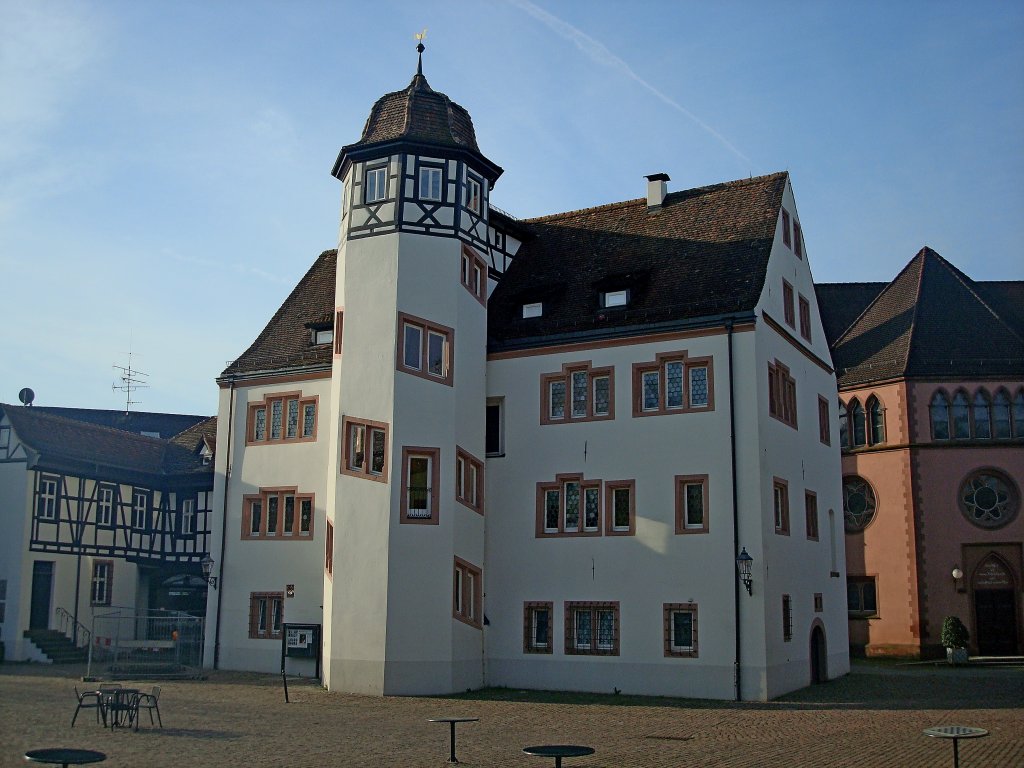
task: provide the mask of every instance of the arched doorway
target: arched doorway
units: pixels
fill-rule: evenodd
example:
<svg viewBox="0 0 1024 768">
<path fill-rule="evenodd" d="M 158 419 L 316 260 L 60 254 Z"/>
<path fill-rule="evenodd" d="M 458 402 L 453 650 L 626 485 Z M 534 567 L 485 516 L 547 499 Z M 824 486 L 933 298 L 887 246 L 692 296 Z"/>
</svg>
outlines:
<svg viewBox="0 0 1024 768">
<path fill-rule="evenodd" d="M 1015 584 L 1010 568 L 997 554 L 991 553 L 976 567 L 972 581 L 972 592 L 975 623 L 975 640 L 979 655 L 1012 655 L 1018 652 L 1018 628 Z"/>
<path fill-rule="evenodd" d="M 820 683 L 828 680 L 827 663 L 827 645 L 824 630 L 820 622 L 816 622 L 811 630 L 810 639 L 810 651 L 811 679 L 812 683 Z"/>
</svg>

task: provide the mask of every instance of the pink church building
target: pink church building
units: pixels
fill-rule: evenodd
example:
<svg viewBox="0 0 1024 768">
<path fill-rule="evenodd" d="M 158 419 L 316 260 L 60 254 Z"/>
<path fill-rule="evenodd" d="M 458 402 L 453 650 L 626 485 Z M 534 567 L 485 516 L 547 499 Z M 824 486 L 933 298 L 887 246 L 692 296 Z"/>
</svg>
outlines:
<svg viewBox="0 0 1024 768">
<path fill-rule="evenodd" d="M 819 284 L 816 289 L 839 385 L 839 433 L 834 437 L 841 442 L 850 644 L 853 652 L 876 656 L 928 657 L 943 653 L 939 638 L 945 616 L 958 615 L 971 632 L 970 653 L 981 655 L 1012 655 L 1024 652 L 1022 612 L 1024 517 L 1020 514 L 1024 467 L 1024 282 L 975 282 L 927 246 L 889 283 Z"/>
</svg>

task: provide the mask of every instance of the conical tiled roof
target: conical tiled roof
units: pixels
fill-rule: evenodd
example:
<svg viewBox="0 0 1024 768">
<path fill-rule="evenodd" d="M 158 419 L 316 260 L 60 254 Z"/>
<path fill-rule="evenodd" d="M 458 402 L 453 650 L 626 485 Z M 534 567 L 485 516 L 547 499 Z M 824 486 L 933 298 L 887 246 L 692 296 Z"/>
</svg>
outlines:
<svg viewBox="0 0 1024 768">
<path fill-rule="evenodd" d="M 984 290 L 932 249 L 924 247 L 833 344 L 833 358 L 841 386 L 900 377 L 984 377 L 1014 376 L 1024 373 L 1024 337 L 1014 318 L 998 310 L 983 296 Z"/>
</svg>

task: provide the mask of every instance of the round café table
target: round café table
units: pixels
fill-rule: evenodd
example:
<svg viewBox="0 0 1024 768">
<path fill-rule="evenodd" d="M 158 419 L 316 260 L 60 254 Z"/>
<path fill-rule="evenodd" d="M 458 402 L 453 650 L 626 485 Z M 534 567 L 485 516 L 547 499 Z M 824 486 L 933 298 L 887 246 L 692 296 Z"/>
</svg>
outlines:
<svg viewBox="0 0 1024 768">
<path fill-rule="evenodd" d="M 48 748 L 28 751 L 24 754 L 27 761 L 61 765 L 67 768 L 72 765 L 78 765 L 101 762 L 106 760 L 106 754 L 97 751 L 72 748 Z"/>
<path fill-rule="evenodd" d="M 457 758 L 455 749 L 456 745 L 456 723 L 465 722 L 474 722 L 479 721 L 479 718 L 473 717 L 442 717 L 438 718 L 430 718 L 427 722 L 441 722 L 450 724 L 450 756 L 447 762 L 452 763 L 459 763 Z"/>
<path fill-rule="evenodd" d="M 955 726 L 941 726 L 928 728 L 923 731 L 924 735 L 937 738 L 953 739 L 954 755 L 954 768 L 959 768 L 958 741 L 962 739 L 980 738 L 989 735 L 988 731 L 979 727 Z"/>
<path fill-rule="evenodd" d="M 562 759 L 566 757 L 574 757 L 590 755 L 594 753 L 594 749 L 586 746 L 574 745 L 539 745 L 537 746 L 530 746 L 523 749 L 524 753 L 535 756 L 548 757 L 553 757 L 555 760 L 554 768 L 561 768 L 562 764 Z"/>
</svg>

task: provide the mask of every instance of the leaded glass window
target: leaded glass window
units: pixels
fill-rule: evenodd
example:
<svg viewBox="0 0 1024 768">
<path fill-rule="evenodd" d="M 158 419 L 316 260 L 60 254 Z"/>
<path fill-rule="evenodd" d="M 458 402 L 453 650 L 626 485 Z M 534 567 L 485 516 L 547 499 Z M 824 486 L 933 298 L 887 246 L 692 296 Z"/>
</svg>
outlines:
<svg viewBox="0 0 1024 768">
<path fill-rule="evenodd" d="M 279 399 L 271 403 L 271 439 L 277 440 L 281 438 L 282 426 L 282 403 Z"/>
<path fill-rule="evenodd" d="M 565 485 L 565 531 L 578 531 L 579 527 L 580 503 L 580 484 L 577 482 L 567 482 Z"/>
<path fill-rule="evenodd" d="M 685 487 L 686 528 L 703 528 L 704 524 L 704 508 L 703 483 L 687 483 Z"/>
<path fill-rule="evenodd" d="M 299 531 L 300 535 L 309 535 L 311 531 L 312 515 L 312 499 L 301 499 L 300 504 L 300 526 Z"/>
<path fill-rule="evenodd" d="M 299 407 L 298 400 L 292 400 L 287 401 L 287 415 L 286 438 L 296 438 L 298 431 Z"/>
<path fill-rule="evenodd" d="M 580 610 L 575 613 L 575 648 L 583 650 L 590 650 L 592 641 L 592 614 L 590 610 Z"/>
<path fill-rule="evenodd" d="M 849 447 L 848 414 L 846 406 L 840 399 L 838 409 L 840 444 L 841 448 L 845 449 Z"/>
<path fill-rule="evenodd" d="M 706 407 L 708 404 L 708 369 L 703 366 L 696 366 L 689 369 L 690 399 L 690 407 Z"/>
<path fill-rule="evenodd" d="M 673 611 L 671 616 L 672 620 L 672 628 L 671 649 L 677 651 L 689 651 L 693 650 L 693 613 L 690 611 Z"/>
<path fill-rule="evenodd" d="M 599 488 L 586 488 L 584 495 L 584 507 L 585 511 L 584 526 L 585 530 L 597 530 L 599 522 Z"/>
<path fill-rule="evenodd" d="M 266 439 L 266 408 L 259 408 L 255 410 L 254 423 L 254 432 L 253 439 L 257 441 L 262 441 Z"/>
<path fill-rule="evenodd" d="M 572 373 L 572 415 L 574 418 L 585 417 L 587 413 L 588 375 L 586 371 L 578 371 Z"/>
<path fill-rule="evenodd" d="M 606 376 L 602 376 L 593 378 L 594 394 L 594 415 L 608 415 L 610 404 L 610 379 Z"/>
<path fill-rule="evenodd" d="M 560 491 L 555 489 L 545 491 L 545 531 L 558 531 L 561 508 Z"/>
<path fill-rule="evenodd" d="M 658 371 L 649 371 L 642 374 L 642 386 L 643 410 L 657 410 L 659 407 L 659 381 L 660 377 Z"/>
<path fill-rule="evenodd" d="M 612 650 L 614 647 L 614 638 L 615 634 L 614 621 L 614 611 L 610 610 L 598 610 L 598 648 L 602 650 Z"/>
<path fill-rule="evenodd" d="M 550 418 L 555 419 L 559 419 L 564 418 L 565 414 L 566 382 L 562 381 L 555 381 L 550 383 L 549 390 Z"/>
<path fill-rule="evenodd" d="M 873 396 L 868 401 L 868 420 L 870 432 L 870 441 L 872 445 L 880 444 L 885 442 L 885 430 L 884 411 L 879 400 Z"/>
<path fill-rule="evenodd" d="M 612 493 L 613 507 L 613 528 L 623 530 L 630 528 L 630 488 L 615 488 Z"/>
<path fill-rule="evenodd" d="M 869 524 L 873 518 L 876 510 L 876 499 L 872 488 L 865 480 L 857 476 L 851 476 L 843 479 L 843 507 L 845 528 L 847 532 L 856 532 L 861 530 Z"/>
<path fill-rule="evenodd" d="M 284 518 L 283 535 L 292 535 L 294 530 L 295 516 L 295 497 L 287 494 L 284 498 Z"/>
<path fill-rule="evenodd" d="M 316 407 L 315 403 L 306 403 L 303 407 L 303 424 L 302 435 L 304 438 L 313 436 L 315 432 L 315 427 Z"/>
<path fill-rule="evenodd" d="M 252 500 L 250 503 L 250 535 L 260 535 L 262 522 L 262 500 Z"/>
<path fill-rule="evenodd" d="M 960 502 L 962 511 L 969 521 L 980 527 L 987 528 L 998 528 L 1006 524 L 1016 516 L 1019 501 L 1016 490 L 1008 478 L 992 470 L 973 473 L 962 485 L 960 491 Z"/>
<path fill-rule="evenodd" d="M 1001 390 L 996 393 L 993 402 L 993 407 L 992 411 L 993 421 L 993 429 L 994 437 L 999 438 L 1007 438 L 1011 437 L 1012 431 L 1011 427 L 1010 406 L 1009 398 L 1005 390 Z"/>
<path fill-rule="evenodd" d="M 1024 437 L 1024 389 L 1015 396 L 1013 403 L 1013 425 L 1015 437 Z"/>
<path fill-rule="evenodd" d="M 670 362 L 665 365 L 666 383 L 666 407 L 671 408 L 683 407 L 683 362 Z"/>
<path fill-rule="evenodd" d="M 954 396 L 952 403 L 953 436 L 958 439 L 970 437 L 970 423 L 968 402 L 966 395 L 962 392 L 957 392 Z"/>
<path fill-rule="evenodd" d="M 936 392 L 933 396 L 929 407 L 931 416 L 932 434 L 933 439 L 940 440 L 944 440 L 949 439 L 950 435 L 949 422 L 949 403 L 944 393 L 940 392 Z"/>
<path fill-rule="evenodd" d="M 992 437 L 991 420 L 991 409 L 987 394 L 980 390 L 974 395 L 973 407 L 974 437 L 987 439 Z"/>
<path fill-rule="evenodd" d="M 857 447 L 866 445 L 866 419 L 863 407 L 858 400 L 854 399 L 851 404 L 850 413 L 851 413 L 853 429 L 853 447 Z"/>
<path fill-rule="evenodd" d="M 857 615 L 864 616 L 877 614 L 877 606 L 876 585 L 874 579 L 867 579 L 855 577 L 850 577 L 847 585 L 848 597 L 848 613 Z"/>
<path fill-rule="evenodd" d="M 279 497 L 275 495 L 267 497 L 267 535 L 270 536 L 276 535 L 278 531 L 279 505 Z"/>
</svg>

